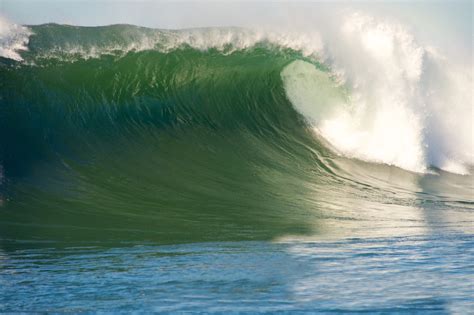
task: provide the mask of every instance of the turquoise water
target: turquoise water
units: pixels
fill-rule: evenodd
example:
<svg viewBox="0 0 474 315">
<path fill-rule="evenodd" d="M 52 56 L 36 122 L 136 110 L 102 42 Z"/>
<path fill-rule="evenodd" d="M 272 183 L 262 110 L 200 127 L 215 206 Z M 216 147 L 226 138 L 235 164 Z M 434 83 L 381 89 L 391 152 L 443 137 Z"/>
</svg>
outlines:
<svg viewBox="0 0 474 315">
<path fill-rule="evenodd" d="M 465 313 L 473 307 L 473 282 L 472 271 L 473 237 L 461 234 L 441 234 L 426 236 L 363 239 L 359 238 L 319 242 L 293 242 L 282 244 L 263 242 L 227 242 L 161 246 L 128 244 L 121 248 L 79 247 L 60 249 L 30 249 L 1 254 L 1 309 L 8 312 L 21 310 L 57 312 L 122 311 L 168 312 L 181 311 L 236 312 L 291 312 L 295 311 L 405 313 L 421 312 L 438 314 Z"/>
<path fill-rule="evenodd" d="M 237 28 L 166 31 L 123 25 L 100 27 L 77 27 L 49 24 L 29 27 L 27 50 L 0 59 L 0 312 L 194 311 L 211 312 L 390 312 L 467 313 L 474 307 L 473 242 L 474 187 L 471 162 L 445 158 L 457 150 L 468 152 L 469 147 L 449 147 L 463 142 L 442 132 L 448 124 L 430 117 L 411 121 L 399 113 L 419 113 L 410 108 L 398 107 L 386 117 L 387 104 L 382 101 L 362 121 L 375 127 L 372 131 L 358 129 L 356 122 L 337 119 L 360 115 L 354 96 L 362 93 L 350 84 L 341 84 L 327 61 L 268 39 L 252 39 L 252 33 Z M 333 134 L 327 122 L 337 122 L 345 133 Z M 360 150 L 350 151 L 355 140 Z M 217 41 L 205 46 L 204 41 L 212 39 Z M 400 129 L 390 124 L 400 121 Z"/>
</svg>

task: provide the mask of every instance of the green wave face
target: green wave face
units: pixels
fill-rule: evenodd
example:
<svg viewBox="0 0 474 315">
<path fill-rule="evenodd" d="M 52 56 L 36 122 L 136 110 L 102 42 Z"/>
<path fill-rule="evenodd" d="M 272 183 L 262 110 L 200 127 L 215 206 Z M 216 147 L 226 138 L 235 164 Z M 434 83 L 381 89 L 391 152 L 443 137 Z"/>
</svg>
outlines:
<svg viewBox="0 0 474 315">
<path fill-rule="evenodd" d="M 3 177 L 0 213 L 0 239 L 56 241 L 69 243 L 82 242 L 151 241 L 161 243 L 234 240 L 273 239 L 286 235 L 323 233 L 325 229 L 322 219 L 360 219 L 361 213 L 347 214 L 347 207 L 354 207 L 354 200 L 371 201 L 355 207 L 378 208 L 375 200 L 407 207 L 422 202 L 415 195 L 427 187 L 436 195 L 439 179 L 422 179 L 430 183 L 425 185 L 418 176 L 391 167 L 352 161 L 337 156 L 318 138 L 289 101 L 282 80 L 282 71 L 293 61 L 306 59 L 296 52 L 262 44 L 238 50 L 232 48 L 199 50 L 183 44 L 172 50 L 163 49 L 165 43 L 172 41 L 173 33 L 126 26 L 91 28 L 46 25 L 33 28 L 28 51 L 23 53 L 24 62 L 0 61 L 0 152 Z M 332 82 L 324 66 L 312 61 L 323 87 L 317 97 L 334 97 L 328 86 Z M 130 44 L 153 38 L 152 48 L 139 51 Z M 86 59 L 81 54 L 107 48 L 107 53 Z M 452 192 L 452 199 L 463 199 L 463 190 Z"/>
<path fill-rule="evenodd" d="M 40 65 L 3 66 L 0 73 L 2 99 L 0 137 L 3 170 L 5 178 L 1 233 L 3 238 L 88 239 L 131 238 L 136 237 L 161 241 L 231 239 L 272 237 L 282 232 L 301 231 L 307 228 L 287 216 L 302 206 L 300 202 L 294 203 L 291 192 L 305 190 L 301 178 L 314 164 L 315 154 L 308 147 L 318 147 L 287 100 L 281 84 L 280 71 L 294 58 L 288 53 L 257 48 L 225 55 L 217 51 L 199 51 L 188 47 L 167 53 L 153 51 L 131 52 L 121 56 L 109 55 L 87 60 L 66 61 L 54 57 L 37 61 Z M 42 49 L 35 47 L 35 40 L 44 43 L 64 32 L 67 38 L 82 38 L 88 30 L 46 26 L 33 29 L 38 35 L 32 39 L 31 53 Z M 108 39 L 113 28 L 103 30 Z"/>
</svg>

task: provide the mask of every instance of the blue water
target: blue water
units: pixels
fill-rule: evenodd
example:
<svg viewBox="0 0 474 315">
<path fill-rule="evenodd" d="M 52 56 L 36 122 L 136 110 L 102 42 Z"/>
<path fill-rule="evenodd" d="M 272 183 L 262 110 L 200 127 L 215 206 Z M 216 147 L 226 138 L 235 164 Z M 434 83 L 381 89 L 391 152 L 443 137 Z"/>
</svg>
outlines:
<svg viewBox="0 0 474 315">
<path fill-rule="evenodd" d="M 0 256 L 0 312 L 33 311 L 62 312 L 121 311 L 172 312 L 176 311 L 243 312 L 263 312 L 286 311 L 408 313 L 419 312 L 446 314 L 451 313 L 467 314 L 474 308 L 474 281 L 473 270 L 474 238 L 470 235 L 455 233 L 440 234 L 435 235 L 385 238 L 359 238 L 328 241 L 287 242 L 283 243 L 259 242 L 204 243 L 166 246 L 140 245 L 129 244 L 120 248 L 80 247 L 60 249 L 53 248 L 2 252 Z"/>
</svg>

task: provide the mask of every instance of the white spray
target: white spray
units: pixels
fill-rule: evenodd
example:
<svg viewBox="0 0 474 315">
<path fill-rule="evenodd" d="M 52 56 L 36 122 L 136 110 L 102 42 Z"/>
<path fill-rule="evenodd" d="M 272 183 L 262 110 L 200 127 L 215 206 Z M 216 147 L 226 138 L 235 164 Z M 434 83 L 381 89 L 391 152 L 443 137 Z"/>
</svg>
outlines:
<svg viewBox="0 0 474 315">
<path fill-rule="evenodd" d="M 366 14 L 356 12 L 343 16 L 337 30 L 331 30 L 329 37 L 322 33 L 325 48 L 322 53 L 333 70 L 333 76 L 350 91 L 348 99 L 334 98 L 316 99 L 314 91 L 328 88 L 322 87 L 319 79 L 313 84 L 308 85 L 311 80 L 322 75 L 311 64 L 294 63 L 287 67 L 282 74 L 288 96 L 297 109 L 306 116 L 320 134 L 324 137 L 342 154 L 363 160 L 393 165 L 416 172 L 425 172 L 430 165 L 452 172 L 463 174 L 468 173 L 468 165 L 473 164 L 473 149 L 472 75 L 469 67 L 464 68 L 444 57 L 432 47 L 422 46 L 406 28 L 396 22 L 380 20 Z M 325 108 L 324 113 L 320 110 L 321 105 Z M 327 103 L 333 104 L 328 108 Z"/>
<path fill-rule="evenodd" d="M 27 50 L 27 46 L 31 32 L 25 27 L 10 22 L 6 19 L 0 16 L 0 57 L 8 58 L 15 60 L 23 60 L 17 51 Z"/>
</svg>

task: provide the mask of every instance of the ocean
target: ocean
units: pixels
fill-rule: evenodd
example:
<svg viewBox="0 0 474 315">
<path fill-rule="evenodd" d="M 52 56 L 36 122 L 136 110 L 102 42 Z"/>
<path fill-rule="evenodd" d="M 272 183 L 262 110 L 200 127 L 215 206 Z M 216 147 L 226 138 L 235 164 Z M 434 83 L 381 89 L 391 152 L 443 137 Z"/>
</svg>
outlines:
<svg viewBox="0 0 474 315">
<path fill-rule="evenodd" d="M 172 30 L 126 25 L 87 27 L 54 24 L 20 25 L 0 20 L 0 312 L 239 312 L 402 313 L 467 314 L 474 309 L 474 241 L 472 69 L 444 57 L 440 51 L 420 43 L 405 26 L 357 13 L 349 15 L 329 40 L 319 35 L 235 27 L 213 27 Z"/>
</svg>

